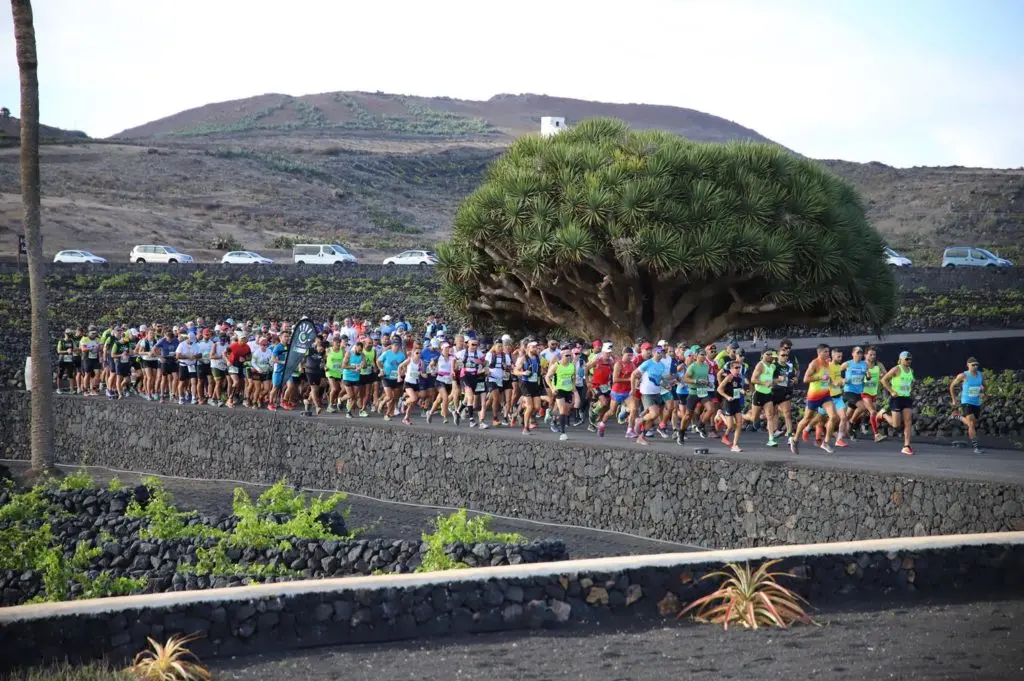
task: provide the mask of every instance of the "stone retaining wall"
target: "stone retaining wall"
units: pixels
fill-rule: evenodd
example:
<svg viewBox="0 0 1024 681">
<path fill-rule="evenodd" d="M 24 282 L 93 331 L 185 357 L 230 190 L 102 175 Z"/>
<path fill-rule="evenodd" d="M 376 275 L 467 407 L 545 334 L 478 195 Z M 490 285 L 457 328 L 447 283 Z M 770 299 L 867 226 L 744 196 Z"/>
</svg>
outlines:
<svg viewBox="0 0 1024 681">
<path fill-rule="evenodd" d="M 715 582 L 701 578 L 728 562 L 756 561 L 766 556 L 784 559 L 777 569 L 794 575 L 781 581 L 809 598 L 814 607 L 848 606 L 869 607 L 872 600 L 913 602 L 915 596 L 943 599 L 970 597 L 992 599 L 1024 596 L 1024 532 L 1003 535 L 862 542 L 842 545 L 618 558 L 566 562 L 555 565 L 502 567 L 448 572 L 252 586 L 234 589 L 114 598 L 0 609 L 0 669 L 66 659 L 77 661 L 105 656 L 120 664 L 146 646 L 146 636 L 161 641 L 173 634 L 199 634 L 202 638 L 189 646 L 201 658 L 272 652 L 302 647 L 390 641 L 440 635 L 545 628 L 633 620 L 656 622 L 675 615 L 682 607 L 712 590 Z"/>
<path fill-rule="evenodd" d="M 507 434 L 437 431 L 248 411 L 201 408 L 180 409 L 133 400 L 130 404 L 87 398 L 56 397 L 58 461 L 164 474 L 272 483 L 286 476 L 292 483 L 306 488 L 338 489 L 385 499 L 466 508 L 491 513 L 620 531 L 705 547 L 729 547 L 1013 530 L 1024 529 L 1024 486 L 813 468 L 801 462 L 785 464 L 675 455 L 667 452 L 551 442 L 530 442 Z M 28 406 L 24 393 L 0 393 L 0 438 L 6 458 L 27 458 Z"/>
</svg>

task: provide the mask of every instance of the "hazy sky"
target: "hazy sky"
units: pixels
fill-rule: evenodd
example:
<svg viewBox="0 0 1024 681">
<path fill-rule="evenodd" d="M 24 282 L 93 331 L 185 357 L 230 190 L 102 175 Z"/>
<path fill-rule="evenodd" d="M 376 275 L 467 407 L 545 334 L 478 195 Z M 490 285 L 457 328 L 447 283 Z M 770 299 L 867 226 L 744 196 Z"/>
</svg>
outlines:
<svg viewBox="0 0 1024 681">
<path fill-rule="evenodd" d="M 529 92 L 597 100 L 686 106 L 731 119 L 808 156 L 912 165 L 1024 166 L 1024 0 L 634 0 L 486 1 L 474 0 L 380 0 L 360 3 L 349 0 L 176 0 L 35 0 L 43 123 L 104 136 L 195 106 L 271 92 L 296 95 L 337 90 L 361 90 L 485 99 L 497 93 Z M 17 114 L 18 86 L 11 19 L 6 10 L 0 17 L 0 102 Z"/>
</svg>

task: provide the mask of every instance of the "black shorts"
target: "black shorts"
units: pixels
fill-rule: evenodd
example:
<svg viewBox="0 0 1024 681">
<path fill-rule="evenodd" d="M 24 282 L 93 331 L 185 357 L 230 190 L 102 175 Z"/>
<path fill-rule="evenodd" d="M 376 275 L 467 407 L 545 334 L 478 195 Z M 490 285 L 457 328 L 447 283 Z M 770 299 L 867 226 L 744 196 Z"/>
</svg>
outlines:
<svg viewBox="0 0 1024 681">
<path fill-rule="evenodd" d="M 201 362 L 197 364 L 197 375 L 200 380 L 204 380 L 208 378 L 211 374 L 212 371 L 211 364 Z"/>
<path fill-rule="evenodd" d="M 99 371 L 100 367 L 100 362 L 98 358 L 86 358 L 83 364 L 82 372 L 87 373 L 93 373 Z"/>
<path fill-rule="evenodd" d="M 722 410 L 728 416 L 738 416 L 742 414 L 744 401 L 743 397 L 724 402 Z"/>
<path fill-rule="evenodd" d="M 384 378 L 383 383 L 384 387 L 390 389 L 395 389 L 400 387 L 399 380 L 390 378 Z"/>
<path fill-rule="evenodd" d="M 360 374 L 359 385 L 365 386 L 372 385 L 376 380 L 376 375 L 371 373 L 367 374 Z"/>
<path fill-rule="evenodd" d="M 76 373 L 73 361 L 58 361 L 57 368 L 58 377 L 63 378 L 72 376 Z"/>
<path fill-rule="evenodd" d="M 753 406 L 762 407 L 773 402 L 771 393 L 762 393 L 755 390 L 752 399 Z"/>
<path fill-rule="evenodd" d="M 860 392 L 844 392 L 842 396 L 844 402 L 847 408 L 851 409 L 856 408 L 857 403 L 862 400 Z"/>
<path fill-rule="evenodd" d="M 299 373 L 301 374 L 293 375 L 289 378 L 289 382 L 299 385 L 307 380 L 307 376 L 303 373 Z"/>
<path fill-rule="evenodd" d="M 431 389 L 435 387 L 435 378 L 431 376 L 425 377 L 420 377 L 418 384 L 418 391 L 426 391 Z"/>
<path fill-rule="evenodd" d="M 561 389 L 555 391 L 556 399 L 565 401 L 572 402 L 575 394 L 575 390 L 559 390 Z"/>
<path fill-rule="evenodd" d="M 178 373 L 177 373 L 179 380 L 189 380 L 196 376 L 195 371 L 190 371 L 190 367 L 184 364 L 179 364 L 178 367 Z"/>
<path fill-rule="evenodd" d="M 344 386 L 349 387 L 359 387 L 361 384 L 361 380 L 357 379 L 358 380 L 343 380 Z"/>
<path fill-rule="evenodd" d="M 981 406 L 967 403 L 962 403 L 960 406 L 961 415 L 965 417 L 968 416 L 972 416 L 979 419 L 981 415 Z"/>
<path fill-rule="evenodd" d="M 609 398 L 611 391 L 610 384 L 606 384 L 602 385 L 594 386 L 593 390 L 596 395 L 603 398 Z"/>
<path fill-rule="evenodd" d="M 708 400 L 708 397 L 700 397 L 694 393 L 689 393 L 686 399 L 686 408 L 690 411 L 694 411 L 698 405 Z"/>
<path fill-rule="evenodd" d="M 178 372 L 178 365 L 176 361 L 172 359 L 167 359 L 162 365 L 161 371 L 163 375 L 172 375 Z"/>
<path fill-rule="evenodd" d="M 521 382 L 521 392 L 523 396 L 530 398 L 538 398 L 542 396 L 543 390 L 540 384 L 535 382 Z"/>
<path fill-rule="evenodd" d="M 435 387 L 439 390 L 443 389 L 450 392 L 458 388 L 451 382 L 447 382 L 439 380 L 435 380 Z"/>
<path fill-rule="evenodd" d="M 261 382 L 265 380 L 270 380 L 270 373 L 265 374 L 256 370 L 249 368 L 247 376 L 248 380 L 255 382 Z"/>
<path fill-rule="evenodd" d="M 116 368 L 116 375 L 123 377 L 130 377 L 132 372 L 132 367 L 130 362 L 118 362 Z"/>
<path fill-rule="evenodd" d="M 307 371 L 304 374 L 307 381 L 312 385 L 319 386 L 325 376 L 323 372 L 319 370 L 315 371 Z M 266 375 L 266 380 L 270 380 L 270 376 Z"/>
<path fill-rule="evenodd" d="M 913 409 L 913 401 L 912 397 L 905 397 L 895 396 L 890 398 L 889 409 L 890 413 L 897 413 L 901 412 L 905 409 Z"/>
<path fill-rule="evenodd" d="M 155 370 L 159 368 L 159 360 L 144 359 L 143 362 L 143 368 L 148 369 Z"/>
<path fill-rule="evenodd" d="M 503 392 L 505 389 L 505 383 L 499 384 L 489 379 L 486 384 L 486 389 L 488 393 L 495 392 Z"/>
<path fill-rule="evenodd" d="M 480 381 L 480 377 L 477 375 L 466 375 L 460 378 L 460 384 L 465 388 L 475 391 Z"/>
<path fill-rule="evenodd" d="M 656 394 L 645 394 L 641 393 L 641 403 L 644 409 L 647 409 L 664 406 L 664 400 L 660 393 Z"/>
<path fill-rule="evenodd" d="M 774 386 L 771 395 L 772 402 L 777 405 L 790 401 L 792 397 L 792 390 L 787 386 Z"/>
<path fill-rule="evenodd" d="M 420 390 L 419 383 L 404 382 L 403 386 L 405 390 L 410 391 L 417 392 Z"/>
</svg>

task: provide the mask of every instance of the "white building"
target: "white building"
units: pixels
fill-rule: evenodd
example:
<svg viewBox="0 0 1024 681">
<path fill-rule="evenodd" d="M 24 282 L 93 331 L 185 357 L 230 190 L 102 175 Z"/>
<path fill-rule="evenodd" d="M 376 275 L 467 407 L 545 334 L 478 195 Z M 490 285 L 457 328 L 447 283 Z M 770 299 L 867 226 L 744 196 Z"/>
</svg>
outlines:
<svg viewBox="0 0 1024 681">
<path fill-rule="evenodd" d="M 545 116 L 541 118 L 541 136 L 548 137 L 558 133 L 566 129 L 565 117 L 559 117 Z"/>
</svg>

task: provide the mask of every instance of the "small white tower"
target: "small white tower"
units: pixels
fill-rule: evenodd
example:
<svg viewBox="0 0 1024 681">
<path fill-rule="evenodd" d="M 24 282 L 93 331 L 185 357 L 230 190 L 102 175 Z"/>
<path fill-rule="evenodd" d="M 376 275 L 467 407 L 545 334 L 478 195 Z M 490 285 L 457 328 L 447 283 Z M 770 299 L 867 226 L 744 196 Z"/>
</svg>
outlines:
<svg viewBox="0 0 1024 681">
<path fill-rule="evenodd" d="M 559 117 L 545 116 L 541 118 L 541 136 L 548 137 L 558 133 L 566 129 L 565 117 Z"/>
</svg>

